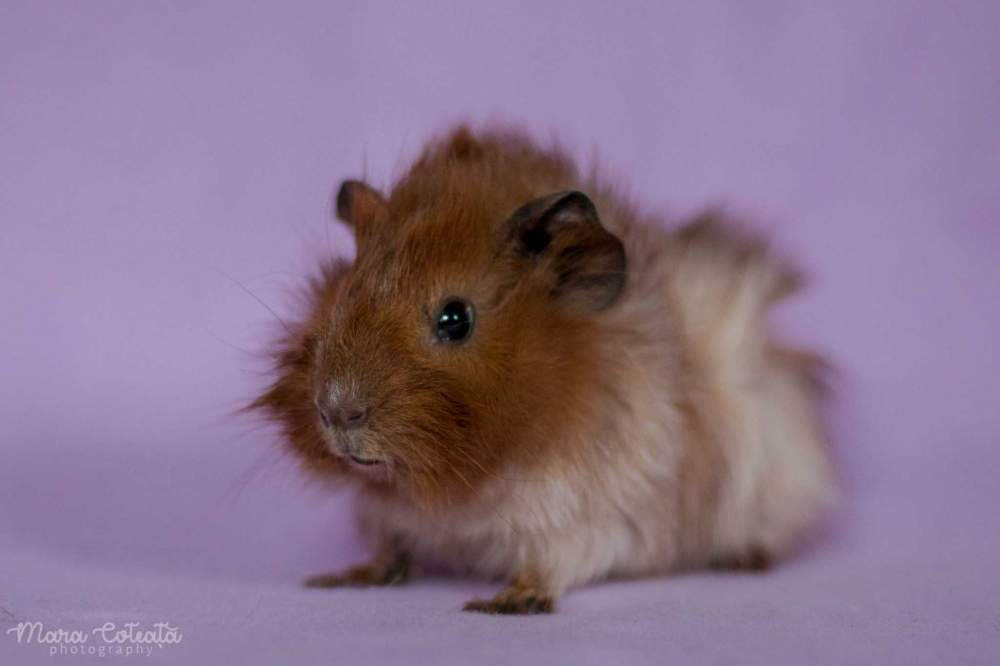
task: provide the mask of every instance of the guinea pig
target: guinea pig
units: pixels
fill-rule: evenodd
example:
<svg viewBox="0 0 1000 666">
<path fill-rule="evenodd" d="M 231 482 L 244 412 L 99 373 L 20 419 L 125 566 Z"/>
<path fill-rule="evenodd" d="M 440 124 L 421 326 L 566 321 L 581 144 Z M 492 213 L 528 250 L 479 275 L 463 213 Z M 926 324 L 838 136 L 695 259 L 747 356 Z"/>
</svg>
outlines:
<svg viewBox="0 0 1000 666">
<path fill-rule="evenodd" d="M 512 614 L 550 613 L 567 589 L 603 579 L 660 575 L 700 567 L 762 569 L 791 551 L 829 506 L 837 490 L 822 419 L 825 363 L 819 356 L 775 341 L 766 321 L 769 307 L 801 286 L 800 274 L 755 236 L 711 213 L 672 229 L 656 217 L 644 216 L 595 175 L 582 176 L 568 155 L 511 130 L 472 131 L 464 126 L 429 144 L 388 194 L 360 181 L 344 181 L 336 198 L 336 215 L 354 231 L 357 250 L 353 262 L 329 260 L 308 285 L 306 314 L 275 349 L 275 380 L 251 405 L 279 424 L 288 449 L 319 479 L 356 486 L 356 521 L 375 554 L 369 563 L 305 581 L 316 587 L 398 585 L 427 567 L 506 581 L 493 599 L 473 599 L 463 607 L 469 611 Z"/>
</svg>

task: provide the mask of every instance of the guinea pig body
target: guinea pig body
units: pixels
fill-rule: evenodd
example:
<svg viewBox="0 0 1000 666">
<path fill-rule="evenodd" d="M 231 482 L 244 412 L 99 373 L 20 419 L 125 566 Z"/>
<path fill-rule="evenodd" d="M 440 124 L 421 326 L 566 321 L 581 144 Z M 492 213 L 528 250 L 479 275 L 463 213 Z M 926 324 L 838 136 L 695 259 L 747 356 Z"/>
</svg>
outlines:
<svg viewBox="0 0 1000 666">
<path fill-rule="evenodd" d="M 816 356 L 773 341 L 766 323 L 767 308 L 799 285 L 798 275 L 755 238 L 710 215 L 672 231 L 637 215 L 629 205 L 593 178 L 581 178 L 567 158 L 511 133 L 473 134 L 460 128 L 444 141 L 432 143 L 387 198 L 362 183 L 346 182 L 338 197 L 338 215 L 355 228 L 359 252 L 353 265 L 330 264 L 310 286 L 308 315 L 279 346 L 276 382 L 253 404 L 282 424 L 286 441 L 313 475 L 356 483 L 358 523 L 377 554 L 371 563 L 308 581 L 317 586 L 396 584 L 422 564 L 509 581 L 494 599 L 470 601 L 466 610 L 506 613 L 548 612 L 566 589 L 603 578 L 648 576 L 704 566 L 758 568 L 787 553 L 820 516 L 836 492 L 820 415 L 822 362 Z"/>
</svg>

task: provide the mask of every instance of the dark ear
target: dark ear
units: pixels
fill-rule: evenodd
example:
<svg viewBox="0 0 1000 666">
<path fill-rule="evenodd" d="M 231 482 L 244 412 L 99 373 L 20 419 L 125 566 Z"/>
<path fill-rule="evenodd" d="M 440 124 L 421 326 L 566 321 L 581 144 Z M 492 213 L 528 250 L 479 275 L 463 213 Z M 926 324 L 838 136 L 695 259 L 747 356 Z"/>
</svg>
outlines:
<svg viewBox="0 0 1000 666">
<path fill-rule="evenodd" d="M 362 181 L 346 180 L 341 184 L 336 199 L 336 216 L 354 230 L 356 243 L 359 252 L 375 234 L 377 220 L 385 208 L 386 203 L 380 192 Z"/>
<path fill-rule="evenodd" d="M 336 214 L 339 219 L 357 230 L 377 215 L 386 204 L 382 196 L 376 189 L 363 182 L 354 180 L 346 180 L 341 184 L 336 199 Z"/>
<path fill-rule="evenodd" d="M 534 270 L 542 273 L 547 281 L 554 299 L 570 307 L 585 311 L 600 311 L 613 304 L 625 286 L 626 257 L 621 241 L 602 226 L 595 206 L 586 195 L 578 191 L 566 191 L 532 200 L 513 213 L 506 224 L 506 242 L 516 257 L 531 263 Z"/>
</svg>

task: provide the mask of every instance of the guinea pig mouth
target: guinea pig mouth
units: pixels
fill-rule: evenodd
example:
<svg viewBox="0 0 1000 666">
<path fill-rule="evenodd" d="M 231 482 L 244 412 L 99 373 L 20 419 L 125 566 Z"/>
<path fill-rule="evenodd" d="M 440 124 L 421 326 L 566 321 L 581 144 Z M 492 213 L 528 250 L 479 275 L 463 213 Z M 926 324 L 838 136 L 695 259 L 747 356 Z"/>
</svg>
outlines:
<svg viewBox="0 0 1000 666">
<path fill-rule="evenodd" d="M 368 459 L 364 458 L 354 455 L 350 455 L 349 457 L 355 464 L 366 466 L 370 466 L 382 464 L 382 460 L 372 459 Z"/>
</svg>

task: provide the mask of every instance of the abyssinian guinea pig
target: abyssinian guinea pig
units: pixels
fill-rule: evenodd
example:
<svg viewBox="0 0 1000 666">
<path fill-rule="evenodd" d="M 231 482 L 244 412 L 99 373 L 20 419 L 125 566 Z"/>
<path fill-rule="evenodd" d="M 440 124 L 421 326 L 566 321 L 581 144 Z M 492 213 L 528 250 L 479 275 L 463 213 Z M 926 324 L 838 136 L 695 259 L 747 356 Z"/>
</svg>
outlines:
<svg viewBox="0 0 1000 666">
<path fill-rule="evenodd" d="M 772 340 L 765 318 L 770 305 L 798 288 L 800 276 L 755 237 L 709 214 L 670 231 L 656 219 L 646 219 L 595 177 L 582 177 L 567 156 L 513 131 L 472 132 L 463 127 L 430 144 L 387 195 L 360 181 L 343 182 L 336 200 L 337 215 L 355 231 L 356 260 L 326 263 L 308 290 L 308 314 L 280 344 L 276 354 L 277 380 L 252 404 L 281 425 L 286 442 L 312 474 L 357 486 L 357 522 L 376 553 L 370 563 L 306 581 L 324 587 L 401 584 L 421 565 L 507 580 L 493 599 L 469 601 L 465 610 L 493 613 L 548 613 L 566 589 L 600 579 L 657 575 L 705 566 L 759 569 L 788 552 L 829 503 L 836 488 L 820 416 L 823 363 L 817 356 Z"/>
</svg>

